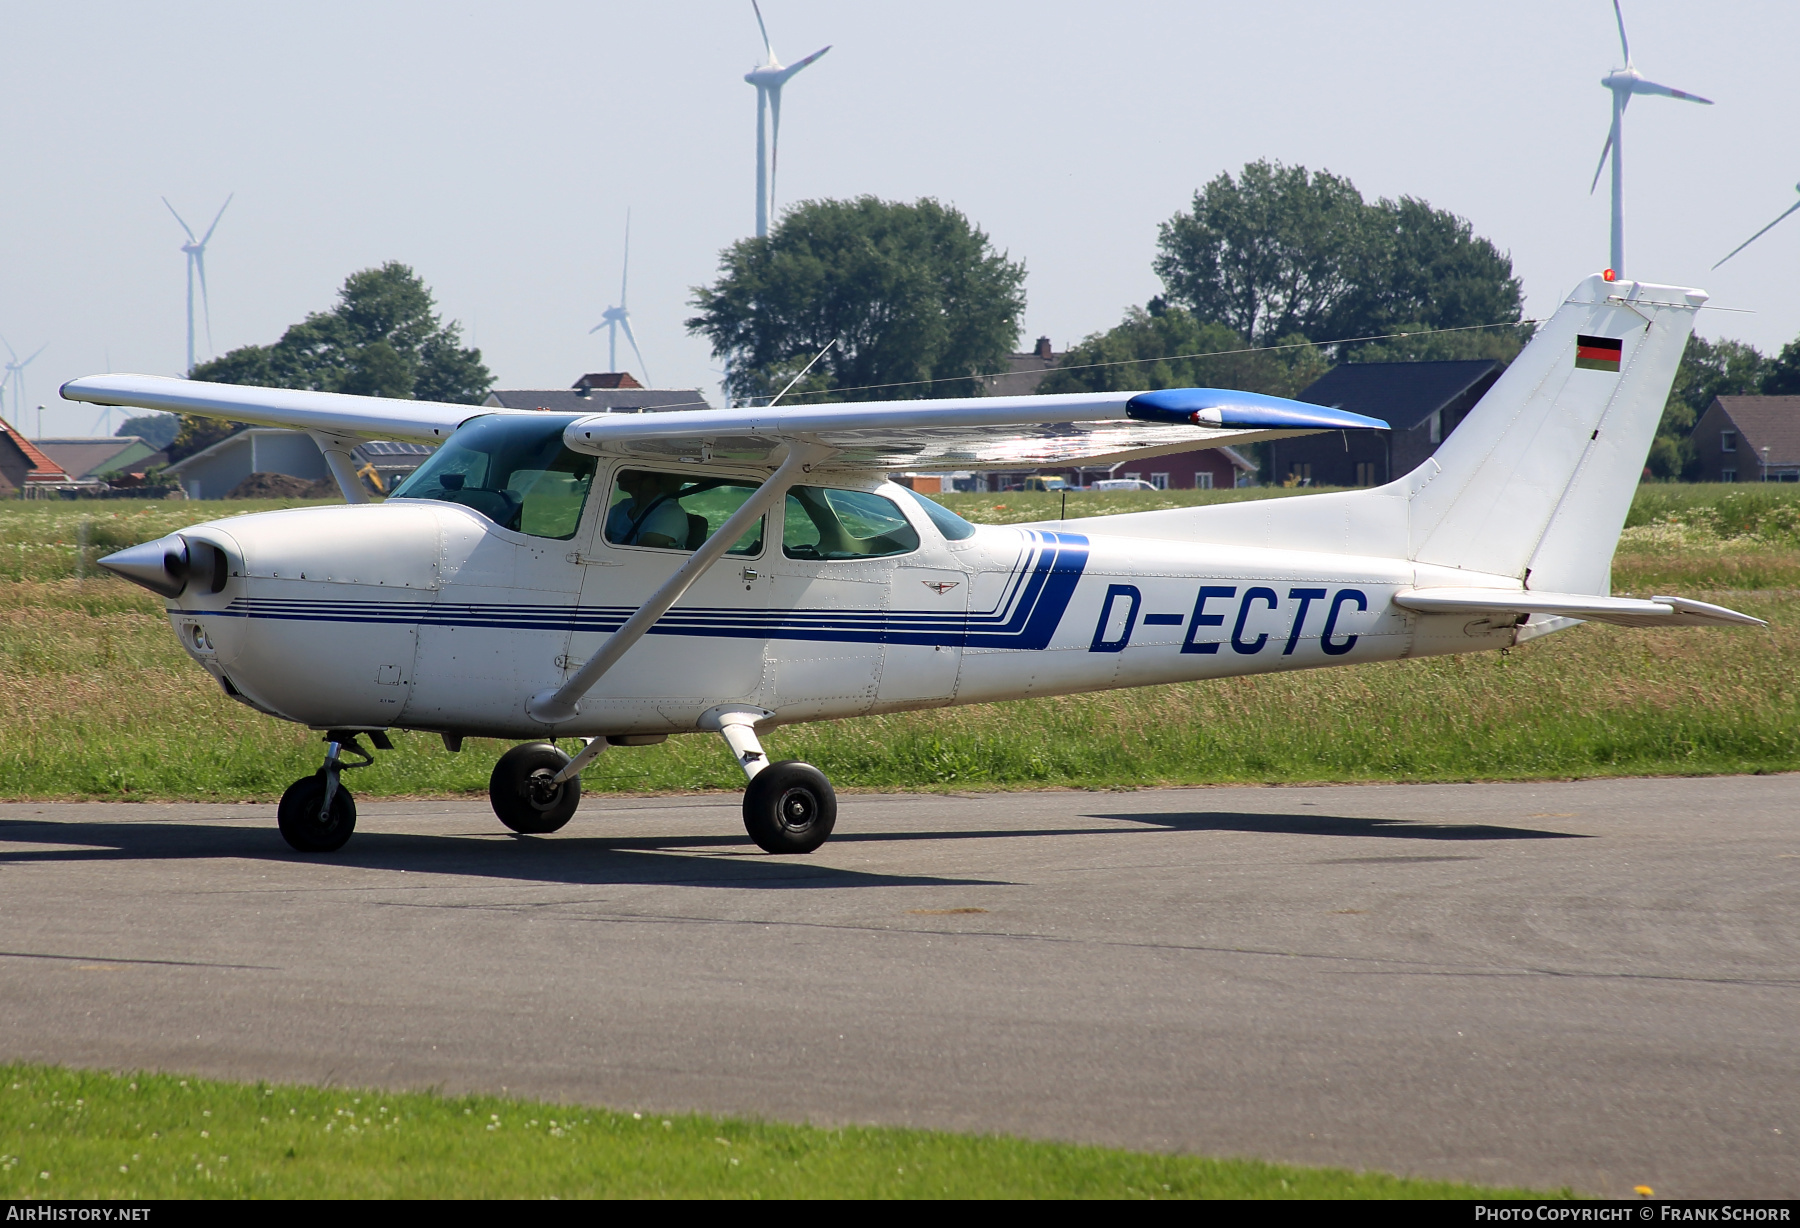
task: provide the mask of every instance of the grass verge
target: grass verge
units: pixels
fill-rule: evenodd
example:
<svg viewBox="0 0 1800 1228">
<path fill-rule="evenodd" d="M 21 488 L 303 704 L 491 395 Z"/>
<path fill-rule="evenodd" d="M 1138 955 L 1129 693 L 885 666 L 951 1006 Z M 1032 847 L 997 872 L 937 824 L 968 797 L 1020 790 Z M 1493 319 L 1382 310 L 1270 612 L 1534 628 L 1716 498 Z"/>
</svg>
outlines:
<svg viewBox="0 0 1800 1228">
<path fill-rule="evenodd" d="M 1370 1173 L 1154 1154 L 1008 1138 L 871 1127 L 833 1129 L 687 1115 L 640 1114 L 509 1099 L 241 1084 L 157 1074 L 124 1075 L 29 1065 L 0 1065 L 0 1197 L 16 1199 L 721 1197 L 740 1198 L 1381 1198 L 1465 1199 L 1545 1195 Z"/>
<path fill-rule="evenodd" d="M 773 754 L 815 761 L 845 787 L 874 789 L 1099 788 L 1218 783 L 1484 779 L 1763 772 L 1800 770 L 1800 519 L 1800 488 L 1644 488 L 1615 560 L 1615 591 L 1643 595 L 1668 591 L 1722 602 L 1771 620 L 1771 629 L 1630 630 L 1593 624 L 1534 641 L 1515 651 L 1011 702 L 779 729 L 768 740 Z M 120 513 L 118 505 L 0 504 L 0 564 L 13 553 L 11 583 L 0 583 L 0 797 L 21 799 L 270 800 L 318 761 L 316 736 L 233 703 L 181 652 L 154 596 L 114 578 L 93 576 L 91 555 L 217 514 L 219 506 L 161 503 Z M 742 776 L 710 736 L 605 754 L 583 776 L 592 793 L 740 789 Z M 502 745 L 474 743 L 453 757 L 432 736 L 401 735 L 397 751 L 348 779 L 359 796 L 480 794 Z M 954 496 L 964 514 L 1003 517 L 1022 499 L 1021 519 L 1055 515 L 1056 495 Z M 1108 512 L 1243 492 L 1102 493 L 1082 496 Z"/>
</svg>

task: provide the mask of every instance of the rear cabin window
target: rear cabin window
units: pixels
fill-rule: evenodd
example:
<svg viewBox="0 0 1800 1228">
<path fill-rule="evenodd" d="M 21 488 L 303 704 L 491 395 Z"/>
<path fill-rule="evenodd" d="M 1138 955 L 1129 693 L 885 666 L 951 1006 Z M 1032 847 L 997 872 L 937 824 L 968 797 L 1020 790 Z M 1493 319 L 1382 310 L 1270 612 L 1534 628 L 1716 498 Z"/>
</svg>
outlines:
<svg viewBox="0 0 1800 1228">
<path fill-rule="evenodd" d="M 730 479 L 695 479 L 690 475 L 624 468 L 616 477 L 605 525 L 605 538 L 611 544 L 691 551 L 703 544 L 757 490 L 757 483 Z M 726 552 L 733 555 L 757 555 L 763 549 L 763 517 Z"/>
<path fill-rule="evenodd" d="M 596 458 L 575 453 L 562 445 L 563 430 L 574 418 L 568 415 L 533 414 L 529 415 L 484 415 L 463 424 L 390 497 L 437 500 L 468 507 L 502 527 L 537 537 L 566 540 L 575 535 L 596 471 Z"/>
<path fill-rule="evenodd" d="M 786 497 L 782 547 L 787 558 L 810 560 L 843 560 L 883 557 L 914 552 L 919 546 L 919 536 L 894 501 L 872 493 L 831 488 L 800 486 L 792 488 Z"/>
</svg>

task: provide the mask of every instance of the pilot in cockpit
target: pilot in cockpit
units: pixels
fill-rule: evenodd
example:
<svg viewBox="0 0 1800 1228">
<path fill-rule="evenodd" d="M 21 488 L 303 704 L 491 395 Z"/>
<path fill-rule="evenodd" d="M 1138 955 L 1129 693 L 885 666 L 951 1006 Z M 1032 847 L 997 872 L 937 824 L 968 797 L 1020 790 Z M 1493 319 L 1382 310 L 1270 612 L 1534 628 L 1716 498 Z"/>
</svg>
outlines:
<svg viewBox="0 0 1800 1228">
<path fill-rule="evenodd" d="M 631 497 L 612 506 L 607 517 L 605 535 L 612 544 L 681 549 L 688 543 L 690 528 L 688 515 L 676 499 L 684 480 L 680 475 L 638 470 L 624 470 L 618 475 L 617 486 Z"/>
</svg>

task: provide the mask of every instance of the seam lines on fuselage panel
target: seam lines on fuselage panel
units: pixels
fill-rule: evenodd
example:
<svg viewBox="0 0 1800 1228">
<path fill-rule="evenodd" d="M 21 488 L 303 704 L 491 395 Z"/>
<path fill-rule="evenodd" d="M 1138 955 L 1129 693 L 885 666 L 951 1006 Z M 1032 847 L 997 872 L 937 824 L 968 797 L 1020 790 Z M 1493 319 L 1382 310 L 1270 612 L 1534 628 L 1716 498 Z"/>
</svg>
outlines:
<svg viewBox="0 0 1800 1228">
<path fill-rule="evenodd" d="M 1084 573 L 1090 550 L 1084 535 L 1033 531 L 1028 561 L 1009 577 L 1004 593 L 991 611 L 952 613 L 805 609 L 675 608 L 650 629 L 650 634 L 713 637 L 936 645 L 1041 650 L 1049 645 Z M 350 601 L 239 597 L 222 610 L 180 610 L 180 614 L 272 620 L 610 633 L 629 619 L 634 607 Z"/>
</svg>

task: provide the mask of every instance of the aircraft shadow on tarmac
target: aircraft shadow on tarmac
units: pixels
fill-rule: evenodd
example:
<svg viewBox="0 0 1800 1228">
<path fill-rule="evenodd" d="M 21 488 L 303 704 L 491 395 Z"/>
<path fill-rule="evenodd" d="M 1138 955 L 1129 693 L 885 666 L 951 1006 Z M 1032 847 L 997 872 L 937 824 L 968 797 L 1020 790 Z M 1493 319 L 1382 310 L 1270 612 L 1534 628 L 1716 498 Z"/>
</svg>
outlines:
<svg viewBox="0 0 1800 1228">
<path fill-rule="evenodd" d="M 1483 841 L 1593 838 L 1585 834 L 1483 824 L 1431 823 L 1399 819 L 1355 817 L 1326 814 L 1264 814 L 1225 812 L 1200 812 L 1192 813 L 1138 813 L 1091 815 L 1085 817 L 1128 821 L 1179 831 L 1228 831 L 1258 834 L 1282 834 L 1449 841 Z"/>
<path fill-rule="evenodd" d="M 341 867 L 581 885 L 655 884 L 780 889 L 968 885 L 1001 885 L 1000 880 L 866 873 L 808 861 L 762 856 L 746 839 L 740 847 L 715 835 L 607 838 L 564 835 L 502 839 L 376 832 L 360 832 L 344 850 L 334 854 L 302 856 L 289 849 L 273 826 L 161 823 L 0 820 L 0 867 L 84 862 L 243 859 Z M 85 847 L 8 850 L 7 842 Z M 700 848 L 723 855 L 683 855 Z"/>
</svg>

